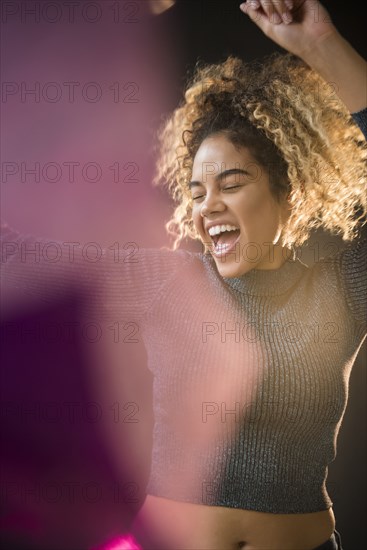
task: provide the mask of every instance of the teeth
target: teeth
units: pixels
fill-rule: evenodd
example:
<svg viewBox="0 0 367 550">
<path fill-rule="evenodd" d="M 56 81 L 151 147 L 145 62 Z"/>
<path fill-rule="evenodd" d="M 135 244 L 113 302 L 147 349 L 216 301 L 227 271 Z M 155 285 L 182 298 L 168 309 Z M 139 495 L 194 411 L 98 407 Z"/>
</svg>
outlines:
<svg viewBox="0 0 367 550">
<path fill-rule="evenodd" d="M 209 229 L 208 232 L 210 236 L 214 236 L 226 231 L 230 231 L 237 230 L 240 228 L 230 225 L 216 225 L 218 226 L 214 226 Z"/>
</svg>

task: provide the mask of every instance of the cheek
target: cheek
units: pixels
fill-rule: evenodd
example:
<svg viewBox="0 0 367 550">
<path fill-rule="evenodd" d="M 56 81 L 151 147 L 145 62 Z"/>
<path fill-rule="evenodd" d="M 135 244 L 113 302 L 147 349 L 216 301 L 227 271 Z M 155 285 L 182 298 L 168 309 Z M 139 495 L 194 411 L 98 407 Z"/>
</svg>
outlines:
<svg viewBox="0 0 367 550">
<path fill-rule="evenodd" d="M 263 224 L 263 222 L 265 217 L 269 215 L 273 209 L 271 202 L 267 196 L 262 195 L 258 193 L 250 194 L 250 192 L 238 206 L 237 206 L 244 220 L 253 221 L 257 221 L 261 220 Z"/>
<path fill-rule="evenodd" d="M 200 212 L 198 208 L 194 207 L 193 208 L 191 213 L 191 217 L 194 223 L 196 224 L 200 218 Z"/>
<path fill-rule="evenodd" d="M 203 232 L 203 230 L 202 217 L 200 213 L 200 209 L 196 208 L 193 208 L 191 215 L 191 218 L 194 226 L 198 233 Z"/>
<path fill-rule="evenodd" d="M 239 216 L 242 220 L 242 225 L 247 232 L 254 230 L 258 233 L 263 233 L 268 231 L 277 227 L 278 223 L 278 207 L 270 197 L 259 196 L 247 197 L 247 200 L 242 202 L 240 209 Z"/>
</svg>

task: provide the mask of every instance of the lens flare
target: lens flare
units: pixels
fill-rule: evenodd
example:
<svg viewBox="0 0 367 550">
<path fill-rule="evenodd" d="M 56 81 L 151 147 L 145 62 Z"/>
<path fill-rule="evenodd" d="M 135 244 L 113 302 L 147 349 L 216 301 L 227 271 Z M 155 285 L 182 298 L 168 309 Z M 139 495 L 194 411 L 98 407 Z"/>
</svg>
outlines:
<svg viewBox="0 0 367 550">
<path fill-rule="evenodd" d="M 129 534 L 124 534 L 126 535 L 119 536 L 97 548 L 89 549 L 92 550 L 144 550 L 137 542 L 133 535 Z"/>
</svg>

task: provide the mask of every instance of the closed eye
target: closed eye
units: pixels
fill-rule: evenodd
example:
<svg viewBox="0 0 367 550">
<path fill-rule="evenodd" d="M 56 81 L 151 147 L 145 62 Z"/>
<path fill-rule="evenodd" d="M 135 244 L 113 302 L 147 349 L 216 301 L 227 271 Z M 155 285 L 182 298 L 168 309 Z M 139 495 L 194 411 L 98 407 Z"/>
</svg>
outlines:
<svg viewBox="0 0 367 550">
<path fill-rule="evenodd" d="M 222 189 L 222 191 L 225 191 L 235 189 L 243 186 L 241 185 L 237 185 L 228 187 Z M 193 197 L 192 200 L 195 201 L 205 196 L 203 195 L 198 195 L 200 196 Z"/>
<path fill-rule="evenodd" d="M 227 187 L 222 190 L 224 191 L 234 189 L 242 186 L 240 185 L 234 185 L 236 186 Z"/>
</svg>

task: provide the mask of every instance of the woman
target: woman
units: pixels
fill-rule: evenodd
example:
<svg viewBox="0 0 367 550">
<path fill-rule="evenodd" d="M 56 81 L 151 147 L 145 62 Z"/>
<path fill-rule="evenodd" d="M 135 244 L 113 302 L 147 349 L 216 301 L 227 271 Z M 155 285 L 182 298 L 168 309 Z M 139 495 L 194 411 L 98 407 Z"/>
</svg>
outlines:
<svg viewBox="0 0 367 550">
<path fill-rule="evenodd" d="M 158 181 L 165 181 L 178 206 L 168 228 L 177 235 L 176 244 L 185 236 L 201 239 L 220 276 L 231 280 L 234 292 L 253 292 L 253 296 L 266 296 L 273 319 L 281 307 L 288 309 L 286 320 L 290 321 L 298 311 L 306 324 L 308 305 L 315 315 L 321 305 L 315 288 L 301 309 L 292 303 L 306 274 L 294 274 L 289 263 L 292 246 L 306 241 L 310 228 L 321 226 L 348 239 L 347 233 L 357 221 L 345 193 L 351 192 L 353 201 L 366 213 L 365 166 L 365 145 L 351 145 L 349 115 L 364 110 L 354 117 L 366 134 L 366 63 L 336 31 L 323 7 L 319 3 L 265 2 L 242 3 L 241 9 L 275 42 L 303 60 L 313 71 L 288 56 L 270 59 L 262 68 L 246 66 L 236 59 L 229 59 L 223 64 L 198 69 L 185 95 L 185 101 L 175 112 L 162 130 Z M 148 494 L 140 515 L 160 533 L 168 534 L 162 540 L 173 548 L 227 548 L 301 550 L 341 548 L 330 499 L 326 495 L 318 502 L 305 496 L 312 486 L 317 487 L 315 472 L 295 457 L 282 460 L 279 456 L 288 444 L 294 448 L 308 439 L 302 428 L 302 413 L 290 427 L 300 430 L 296 437 L 281 424 L 290 420 L 292 412 L 285 419 L 273 403 L 270 409 L 279 422 L 253 422 L 254 428 L 245 427 L 246 434 L 233 452 L 234 458 L 251 463 L 240 472 L 248 481 L 241 485 L 233 459 L 229 460 L 219 483 L 230 487 L 237 483 L 240 490 L 218 491 L 204 507 L 194 498 L 190 504 L 177 503 L 161 481 L 161 487 L 150 482 Z M 304 361 L 314 344 L 310 339 L 300 352 L 307 339 L 296 339 L 298 349 L 291 350 L 289 368 L 282 378 L 276 373 L 260 386 L 269 401 L 274 398 L 275 384 L 280 381 L 292 395 L 294 402 L 286 401 L 282 392 L 276 395 L 279 401 L 297 409 L 307 406 L 317 410 L 320 398 L 334 400 L 335 417 L 304 420 L 315 427 L 314 443 L 321 455 L 322 424 L 332 426 L 346 405 L 340 401 L 339 415 L 335 408 L 340 387 L 330 394 L 321 378 L 318 387 L 310 373 L 300 372 L 300 395 L 287 382 L 287 376 Z M 338 272 L 336 258 L 326 264 L 331 277 L 324 290 L 330 285 L 333 271 L 345 278 L 345 285 L 356 285 L 349 298 L 357 326 L 366 334 L 365 298 L 358 304 L 366 285 L 366 241 L 354 241 L 347 254 L 341 255 L 344 272 Z M 269 361 L 282 355 L 284 363 L 276 367 L 284 369 L 289 338 L 265 347 Z M 257 327 L 271 318 L 254 297 L 243 304 L 254 308 Z M 330 347 L 318 350 L 318 369 L 324 369 L 322 377 L 326 375 Z M 323 441 L 325 456 L 333 454 L 330 434 Z M 298 482 L 286 484 L 290 467 L 297 469 Z M 300 397 L 308 381 L 318 396 Z M 338 329 L 334 320 L 342 321 L 342 313 L 334 310 L 328 319 Z M 321 261 L 313 270 L 316 281 L 324 267 Z M 260 384 L 251 375 L 246 381 L 248 387 Z M 263 479 L 269 480 L 263 492 L 259 488 Z M 346 154 L 348 140 L 353 150 Z M 352 157 L 355 174 L 350 174 Z M 305 444 L 303 457 L 310 452 Z M 263 396 L 262 411 L 267 403 Z"/>
<path fill-rule="evenodd" d="M 178 205 L 168 229 L 176 232 L 175 249 L 123 252 L 121 258 L 106 250 L 103 263 L 87 263 L 78 250 L 61 263 L 48 262 L 42 251 L 26 277 L 22 249 L 32 238 L 14 241 L 12 231 L 5 228 L 3 240 L 5 253 L 4 273 L 16 286 L 43 296 L 45 291 L 39 275 L 44 275 L 51 296 L 70 277 L 87 293 L 86 313 L 104 323 L 124 317 L 140 324 L 148 353 L 148 365 L 154 375 L 154 425 L 152 463 L 145 501 L 131 528 L 143 548 L 170 549 L 322 550 L 342 548 L 326 486 L 327 466 L 335 458 L 336 439 L 346 404 L 348 380 L 352 364 L 366 334 L 366 242 L 355 238 L 359 223 L 366 213 L 366 144 L 352 117 L 366 131 L 366 63 L 334 28 L 321 4 L 309 1 L 298 3 L 267 1 L 241 5 L 241 9 L 273 40 L 295 55 L 276 56 L 261 67 L 247 66 L 232 57 L 222 64 L 199 68 L 185 95 L 185 100 L 162 129 L 157 181 L 165 180 Z M 347 249 L 317 260 L 311 269 L 295 257 L 291 248 L 306 241 L 311 228 L 322 227 L 352 241 Z M 188 252 L 176 246 L 185 235 L 201 240 L 205 247 L 205 254 Z"/>
</svg>

